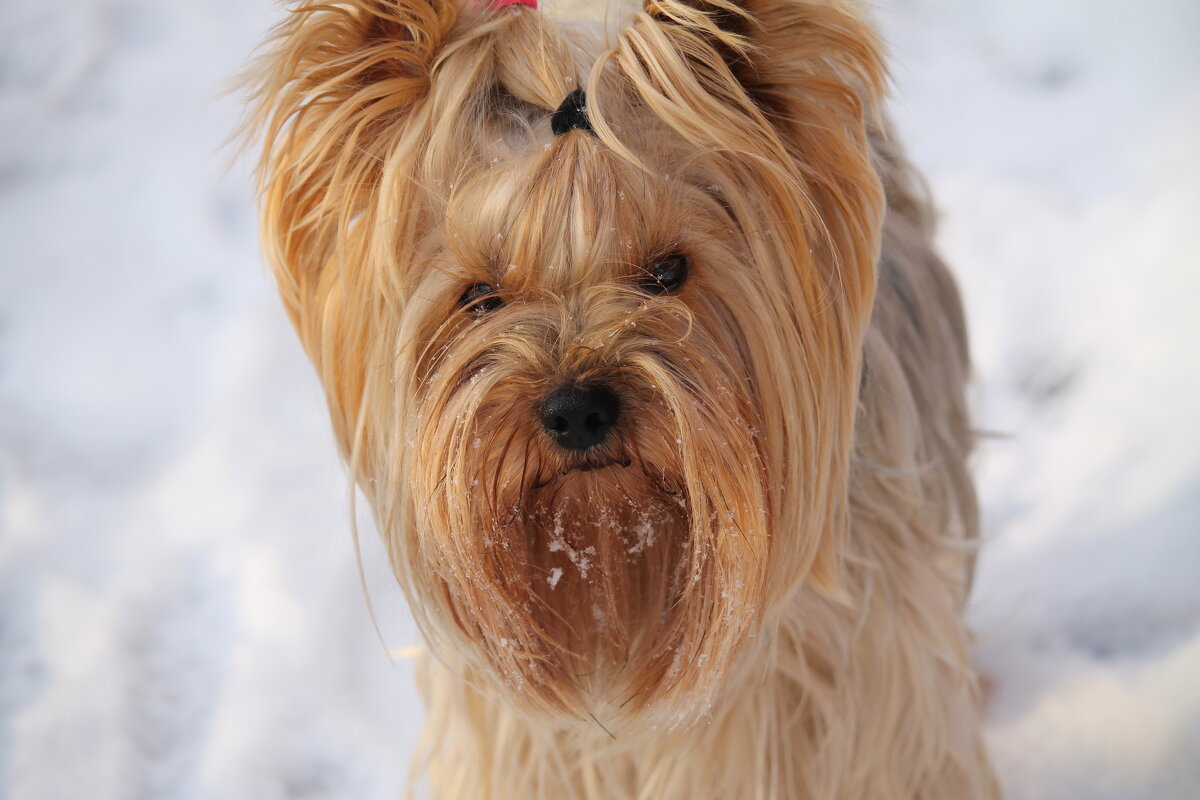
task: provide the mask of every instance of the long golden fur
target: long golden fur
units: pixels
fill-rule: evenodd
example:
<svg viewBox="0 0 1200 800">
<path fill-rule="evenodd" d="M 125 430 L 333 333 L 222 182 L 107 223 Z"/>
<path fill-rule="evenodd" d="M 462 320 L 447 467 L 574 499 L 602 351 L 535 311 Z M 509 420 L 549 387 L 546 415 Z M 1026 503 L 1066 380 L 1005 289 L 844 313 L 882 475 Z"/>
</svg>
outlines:
<svg viewBox="0 0 1200 800">
<path fill-rule="evenodd" d="M 969 586 L 978 513 L 965 463 L 973 441 L 963 397 L 969 359 L 957 287 L 931 248 L 931 212 L 878 110 L 885 78 L 879 43 L 859 12 L 843 3 L 790 0 L 649 0 L 608 47 L 525 6 L 494 9 L 448 0 L 301 2 L 278 29 L 252 75 L 252 130 L 265 142 L 260 171 L 264 239 L 287 308 L 326 389 L 335 431 L 354 480 L 370 501 L 390 559 L 434 656 L 421 667 L 429 726 L 418 762 L 436 798 L 696 800 L 702 798 L 994 798 L 998 793 L 983 748 L 962 609 Z M 580 455 L 556 446 L 538 423 L 537 403 L 558 385 L 602 382 L 621 395 L 621 421 L 611 438 Z M 592 133 L 551 134 L 549 115 L 572 89 L 585 88 Z M 686 254 L 691 276 L 676 294 L 644 292 L 647 267 L 668 254 Z M 466 286 L 494 286 L 494 312 L 460 307 Z"/>
</svg>

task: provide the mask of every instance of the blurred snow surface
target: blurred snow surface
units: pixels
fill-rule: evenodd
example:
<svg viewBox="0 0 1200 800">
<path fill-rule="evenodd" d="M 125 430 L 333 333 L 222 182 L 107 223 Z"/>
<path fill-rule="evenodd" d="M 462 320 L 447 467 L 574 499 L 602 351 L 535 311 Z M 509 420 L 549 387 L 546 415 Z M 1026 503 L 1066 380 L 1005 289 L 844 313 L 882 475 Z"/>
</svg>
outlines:
<svg viewBox="0 0 1200 800">
<path fill-rule="evenodd" d="M 68 5 L 12 0 L 0 5 L 0 598 L 0 798 L 391 798 L 399 795 L 422 717 L 408 662 L 391 662 L 368 620 L 348 531 L 345 490 L 318 388 L 259 263 L 246 163 L 226 172 L 222 145 L 240 110 L 220 89 L 281 11 L 263 0 L 76 0 Z M 1200 335 L 1200 3 L 905 0 L 879 10 L 896 59 L 893 112 L 945 215 L 941 244 L 963 282 L 974 331 L 980 425 L 995 433 L 978 458 L 988 539 L 972 608 L 980 664 L 996 683 L 987 721 L 994 758 L 1010 798 L 1200 798 L 1200 379 L 1196 347 Z M 418 641 L 371 530 L 363 533 L 366 575 L 387 647 Z"/>
</svg>

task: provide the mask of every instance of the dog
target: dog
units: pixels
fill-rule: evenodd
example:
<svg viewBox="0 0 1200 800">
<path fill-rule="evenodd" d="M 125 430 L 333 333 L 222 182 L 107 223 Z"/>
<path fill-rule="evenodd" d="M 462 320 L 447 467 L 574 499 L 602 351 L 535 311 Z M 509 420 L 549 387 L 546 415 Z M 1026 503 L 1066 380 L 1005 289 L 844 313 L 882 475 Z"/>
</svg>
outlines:
<svg viewBox="0 0 1200 800">
<path fill-rule="evenodd" d="M 611 38 L 555 21 L 528 0 L 489 5 L 470 0 L 304 0 L 275 31 L 250 72 L 248 129 L 263 148 L 258 176 L 263 238 L 287 310 L 322 382 L 349 477 L 365 495 L 430 652 L 419 669 L 428 727 L 414 766 L 436 799 L 989 799 L 1000 796 L 984 747 L 964 611 L 976 552 L 978 513 L 967 462 L 974 440 L 964 394 L 970 370 L 965 321 L 956 283 L 932 247 L 934 219 L 920 180 L 893 139 L 881 106 L 886 80 L 881 44 L 861 9 L 837 0 L 650 0 Z"/>
</svg>

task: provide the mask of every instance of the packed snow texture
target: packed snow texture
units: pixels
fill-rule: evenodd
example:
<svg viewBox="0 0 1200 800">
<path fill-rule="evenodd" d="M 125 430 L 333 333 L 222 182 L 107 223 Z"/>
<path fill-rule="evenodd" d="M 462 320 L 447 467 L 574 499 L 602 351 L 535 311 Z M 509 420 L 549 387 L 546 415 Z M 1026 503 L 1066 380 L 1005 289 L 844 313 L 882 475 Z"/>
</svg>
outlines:
<svg viewBox="0 0 1200 800">
<path fill-rule="evenodd" d="M 317 385 L 258 258 L 247 165 L 221 148 L 240 111 L 221 89 L 280 11 L 265 0 L 77 0 L 69 5 L 13 0 L 0 4 L 0 652 L 0 796 L 17 800 L 144 798 L 395 798 L 403 785 L 422 716 L 409 662 L 386 653 L 418 639 L 369 527 L 362 537 L 366 577 L 383 637 L 377 636 L 361 594 L 348 523 L 346 490 Z M 1200 384 L 1196 348 L 1200 330 L 1200 4 L 1193 2 L 906 0 L 879 9 L 895 59 L 893 116 L 945 213 L 940 245 L 962 279 L 974 335 L 979 423 L 991 433 L 978 458 L 987 540 L 971 610 L 979 664 L 994 685 L 986 722 L 995 763 L 1010 798 L 1183 800 L 1200 796 Z"/>
</svg>

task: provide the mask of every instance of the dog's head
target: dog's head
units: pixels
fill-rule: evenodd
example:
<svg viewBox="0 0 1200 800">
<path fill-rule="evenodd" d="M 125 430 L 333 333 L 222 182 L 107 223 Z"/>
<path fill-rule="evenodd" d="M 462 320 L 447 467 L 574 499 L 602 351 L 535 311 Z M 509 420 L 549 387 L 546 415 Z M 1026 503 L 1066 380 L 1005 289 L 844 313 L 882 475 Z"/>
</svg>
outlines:
<svg viewBox="0 0 1200 800">
<path fill-rule="evenodd" d="M 255 118 L 266 141 L 261 171 L 265 240 L 284 299 L 326 389 L 340 445 L 376 515 L 395 570 L 434 649 L 509 689 L 514 705 L 530 712 L 677 721 L 700 711 L 772 611 L 804 582 L 835 591 L 863 331 L 872 301 L 883 199 L 865 133 L 882 74 L 876 48 L 864 25 L 836 4 L 778 0 L 651 0 L 607 50 L 523 7 L 492 10 L 440 0 L 303 2 L 281 26 L 255 77 Z"/>
</svg>

